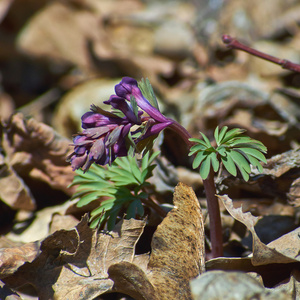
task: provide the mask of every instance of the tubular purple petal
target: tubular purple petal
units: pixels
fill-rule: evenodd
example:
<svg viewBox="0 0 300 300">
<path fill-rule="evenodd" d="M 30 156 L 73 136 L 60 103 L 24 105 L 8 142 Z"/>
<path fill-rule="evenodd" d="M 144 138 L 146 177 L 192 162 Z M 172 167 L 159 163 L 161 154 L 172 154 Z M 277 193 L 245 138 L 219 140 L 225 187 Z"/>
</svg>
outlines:
<svg viewBox="0 0 300 300">
<path fill-rule="evenodd" d="M 115 91 L 117 95 L 118 96 L 127 99 L 129 102 L 131 96 L 134 96 L 136 100 L 138 106 L 144 111 L 152 118 L 159 122 L 166 122 L 167 118 L 157 109 L 151 105 L 149 101 L 143 96 L 138 86 L 138 84 L 136 80 L 132 78 L 128 77 L 124 77 L 120 83 L 115 86 Z"/>
<path fill-rule="evenodd" d="M 123 98 L 113 95 L 112 95 L 109 100 L 103 102 L 106 104 L 110 104 L 113 108 L 118 109 L 121 111 L 122 111 L 126 118 L 127 118 L 132 122 L 139 125 L 141 124 L 141 122 L 139 118 L 138 120 L 134 113 L 133 109 L 129 103 Z M 141 113 L 143 112 L 139 112 L 139 115 L 143 114 Z"/>
</svg>

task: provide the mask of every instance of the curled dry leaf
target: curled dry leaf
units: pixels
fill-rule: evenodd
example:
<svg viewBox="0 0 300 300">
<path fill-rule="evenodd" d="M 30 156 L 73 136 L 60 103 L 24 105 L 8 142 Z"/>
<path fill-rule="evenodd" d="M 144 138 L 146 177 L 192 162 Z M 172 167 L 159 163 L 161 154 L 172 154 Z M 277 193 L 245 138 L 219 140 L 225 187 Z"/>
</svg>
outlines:
<svg viewBox="0 0 300 300">
<path fill-rule="evenodd" d="M 112 232 L 98 232 L 89 228 L 87 215 L 73 230 L 58 230 L 44 240 L 41 245 L 41 252 L 30 264 L 26 263 L 10 276 L 4 279 L 6 284 L 12 288 L 16 288 L 27 283 L 33 285 L 36 289 L 40 299 L 92 299 L 107 292 L 121 292 L 137 299 L 157 300 L 168 299 L 191 299 L 189 281 L 204 271 L 204 232 L 203 219 L 197 198 L 192 189 L 183 184 L 179 184 L 175 189 L 174 200 L 175 207 L 167 216 L 159 226 L 153 237 L 151 254 L 135 255 L 135 247 L 144 229 L 145 221 L 132 219 L 120 221 Z"/>
<path fill-rule="evenodd" d="M 18 209 L 28 210 L 30 211 L 36 209 L 35 201 L 32 196 L 28 187 L 20 177 L 16 173 L 11 167 L 4 162 L 4 158 L 0 154 L 0 161 L 1 159 L 0 168 L 0 199 L 13 209 L 17 210 Z"/>
<path fill-rule="evenodd" d="M 33 119 L 25 120 L 22 114 L 18 113 L 13 115 L 7 125 L 2 125 L 3 129 L 3 137 L 2 146 L 7 156 L 6 160 L 11 168 L 13 168 L 20 177 L 24 176 L 28 176 L 36 180 L 44 182 L 55 189 L 61 190 L 67 194 L 71 194 L 71 190 L 66 187 L 72 182 L 74 175 L 69 164 L 65 160 L 66 154 L 68 153 L 70 141 L 60 136 L 50 127 Z M 0 185 L 2 179 L 0 177 Z"/>
<path fill-rule="evenodd" d="M 259 218 L 252 216 L 250 212 L 243 213 L 241 208 L 234 208 L 232 201 L 227 195 L 222 196 L 218 196 L 223 203 L 227 210 L 233 218 L 239 221 L 245 225 L 251 233 L 253 238 L 253 255 L 251 259 L 253 265 L 256 266 L 275 263 L 288 263 L 300 261 L 300 257 L 298 255 L 299 247 L 299 243 L 298 231 L 291 236 L 298 242 L 292 245 L 288 244 L 289 248 L 289 251 L 285 251 L 286 248 L 282 248 L 280 245 L 282 241 L 279 241 L 282 237 L 277 240 L 277 243 L 273 242 L 267 245 L 261 242 L 255 231 L 254 227 Z M 295 249 L 293 248 L 295 245 Z"/>
<path fill-rule="evenodd" d="M 19 267 L 28 262 L 32 262 L 40 252 L 39 248 L 41 244 L 38 242 L 34 242 L 28 243 L 20 246 L 10 247 L 0 249 L 0 278 L 2 279 L 6 277 L 15 273 Z"/>
</svg>

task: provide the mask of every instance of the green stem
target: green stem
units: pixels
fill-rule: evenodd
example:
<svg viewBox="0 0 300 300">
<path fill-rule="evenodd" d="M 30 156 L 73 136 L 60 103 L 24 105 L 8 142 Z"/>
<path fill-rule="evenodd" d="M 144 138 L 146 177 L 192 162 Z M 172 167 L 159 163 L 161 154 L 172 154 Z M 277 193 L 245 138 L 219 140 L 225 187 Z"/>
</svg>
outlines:
<svg viewBox="0 0 300 300">
<path fill-rule="evenodd" d="M 222 228 L 221 221 L 219 204 L 218 199 L 216 196 L 216 188 L 214 180 L 214 173 L 212 169 L 209 174 L 207 179 L 203 180 L 203 183 L 206 195 L 207 201 L 207 207 L 209 216 L 210 224 L 210 237 L 212 249 L 212 255 L 215 259 L 215 257 L 223 256 L 223 245 Z M 173 130 L 181 136 L 189 148 L 195 144 L 188 140 L 192 137 L 187 130 L 177 122 L 175 122 L 168 127 Z"/>
</svg>

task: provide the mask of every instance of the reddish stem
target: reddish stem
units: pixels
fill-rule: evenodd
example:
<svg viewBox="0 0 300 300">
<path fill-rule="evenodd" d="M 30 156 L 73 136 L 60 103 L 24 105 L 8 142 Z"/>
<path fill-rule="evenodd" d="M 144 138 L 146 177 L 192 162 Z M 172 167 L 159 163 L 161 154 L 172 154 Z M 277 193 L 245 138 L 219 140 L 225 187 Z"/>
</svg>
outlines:
<svg viewBox="0 0 300 300">
<path fill-rule="evenodd" d="M 283 68 L 286 69 L 296 72 L 300 72 L 300 65 L 289 61 L 285 59 L 280 59 L 257 50 L 243 44 L 229 35 L 223 35 L 222 38 L 223 43 L 227 45 L 228 48 L 233 49 L 240 50 L 248 53 L 252 55 L 263 59 L 279 65 Z"/>
<path fill-rule="evenodd" d="M 218 198 L 216 196 L 216 189 L 214 181 L 214 173 L 212 168 L 206 180 L 203 180 L 204 187 L 206 192 L 207 203 L 207 207 L 209 216 L 210 224 L 210 237 L 212 252 L 212 257 L 214 258 L 218 257 L 223 256 L 223 243 L 222 228 Z"/>
<path fill-rule="evenodd" d="M 216 189 L 214 179 L 214 173 L 212 169 L 209 174 L 207 179 L 203 180 L 203 183 L 206 195 L 207 201 L 207 207 L 209 216 L 210 226 L 210 237 L 212 252 L 212 257 L 214 258 L 218 257 L 223 256 L 223 244 L 222 227 L 221 222 L 220 211 L 218 199 L 216 196 Z M 173 130 L 181 136 L 189 148 L 195 144 L 188 140 L 192 137 L 187 130 L 177 122 L 174 122 L 169 128 Z"/>
</svg>

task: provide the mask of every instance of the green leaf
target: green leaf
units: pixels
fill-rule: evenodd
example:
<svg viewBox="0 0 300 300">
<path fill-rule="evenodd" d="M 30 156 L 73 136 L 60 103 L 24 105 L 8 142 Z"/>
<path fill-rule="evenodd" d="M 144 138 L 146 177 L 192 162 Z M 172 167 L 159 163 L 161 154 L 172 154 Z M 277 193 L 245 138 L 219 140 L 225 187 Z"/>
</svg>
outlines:
<svg viewBox="0 0 300 300">
<path fill-rule="evenodd" d="M 204 135 L 201 131 L 200 133 L 202 136 L 204 140 L 206 145 L 207 145 L 207 148 L 213 147 L 212 146 L 209 140 L 206 136 L 207 135 Z"/>
<path fill-rule="evenodd" d="M 152 164 L 152 163 L 160 153 L 160 151 L 157 151 L 153 153 L 149 159 L 148 165 Z"/>
<path fill-rule="evenodd" d="M 250 166 L 248 162 L 242 154 L 234 150 L 232 151 L 230 151 L 230 155 L 233 160 L 240 170 L 242 168 L 248 173 L 252 172 Z"/>
<path fill-rule="evenodd" d="M 115 206 L 114 208 L 110 210 L 109 215 L 107 222 L 107 230 L 112 231 L 116 223 L 116 221 L 118 214 L 120 211 L 122 207 L 123 206 Z"/>
<path fill-rule="evenodd" d="M 265 163 L 267 162 L 265 156 L 258 150 L 250 148 L 238 148 L 238 150 L 243 152 L 256 158 L 261 161 Z"/>
<path fill-rule="evenodd" d="M 77 207 L 82 207 L 99 198 L 99 191 L 95 191 L 97 192 L 92 192 L 87 194 L 80 199 L 77 204 Z"/>
<path fill-rule="evenodd" d="M 224 126 L 220 131 L 219 135 L 218 136 L 218 140 L 216 141 L 218 146 L 220 145 L 224 137 L 226 132 L 227 132 L 228 127 L 226 126 Z"/>
<path fill-rule="evenodd" d="M 260 173 L 262 173 L 263 172 L 263 168 L 259 161 L 255 158 L 253 156 L 247 155 L 247 157 L 252 166 L 257 168 Z"/>
<path fill-rule="evenodd" d="M 123 169 L 128 170 L 130 170 L 130 163 L 127 157 L 120 157 L 122 158 L 117 158 L 112 165 L 112 167 L 119 166 Z"/>
<path fill-rule="evenodd" d="M 200 144 L 204 146 L 206 148 L 208 148 L 206 143 L 204 143 L 206 142 L 197 138 L 190 138 L 189 141 L 194 142 L 198 144 Z"/>
<path fill-rule="evenodd" d="M 152 172 L 156 166 L 157 165 L 152 165 L 150 166 L 142 172 L 141 177 L 142 175 L 142 184 L 145 184 L 145 182 L 148 178 L 152 176 Z"/>
<path fill-rule="evenodd" d="M 100 214 L 104 211 L 109 211 L 115 204 L 114 199 L 113 199 L 108 202 L 107 201 L 107 200 L 102 202 L 100 206 L 92 211 L 91 214 L 92 217 L 96 216 Z M 107 203 L 104 203 L 105 202 Z"/>
<path fill-rule="evenodd" d="M 203 180 L 207 179 L 208 176 L 211 168 L 211 156 L 209 155 L 207 156 L 206 157 L 201 164 L 200 169 L 200 176 L 201 176 Z"/>
<path fill-rule="evenodd" d="M 194 155 L 193 154 L 200 151 L 205 151 L 203 150 L 207 149 L 207 147 L 202 145 L 203 144 L 199 144 L 192 146 L 190 149 L 190 154 L 189 152 L 188 156 Z"/>
<path fill-rule="evenodd" d="M 133 161 L 135 162 L 132 162 L 131 166 L 131 170 L 135 178 L 138 182 L 140 185 L 142 182 L 142 176 L 141 171 L 138 166 L 136 160 Z"/>
<path fill-rule="evenodd" d="M 87 182 L 82 184 L 77 187 L 76 191 L 80 191 L 86 189 L 92 191 L 99 191 L 110 187 L 110 184 L 107 182 Z"/>
<path fill-rule="evenodd" d="M 214 137 L 216 141 L 217 145 L 219 145 L 218 140 L 219 142 L 219 127 L 218 125 L 215 129 L 214 133 Z"/>
<path fill-rule="evenodd" d="M 227 151 L 226 153 L 227 149 L 222 145 L 220 146 L 215 150 L 222 156 L 226 156 L 227 155 Z"/>
<path fill-rule="evenodd" d="M 134 218 L 138 213 L 139 216 L 143 216 L 144 212 L 144 209 L 140 200 L 138 199 L 134 199 L 129 205 L 126 214 L 126 219 Z"/>
<path fill-rule="evenodd" d="M 195 169 L 199 167 L 199 166 L 202 162 L 207 156 L 207 152 L 206 154 L 203 150 L 203 152 L 198 152 L 194 160 L 192 165 L 193 169 Z"/>
<path fill-rule="evenodd" d="M 223 144 L 224 144 L 233 138 L 240 135 L 245 132 L 245 130 L 237 128 L 234 128 L 227 132 L 221 142 Z"/>
<path fill-rule="evenodd" d="M 223 164 L 227 171 L 234 176 L 238 175 L 237 174 L 237 170 L 235 164 L 233 160 L 230 156 L 229 153 L 226 153 L 227 155 L 223 157 L 222 155 L 221 159 Z"/>
<path fill-rule="evenodd" d="M 220 169 L 219 168 L 220 163 L 215 152 L 212 152 L 210 155 L 211 159 L 211 162 L 214 172 L 216 172 Z"/>
</svg>

